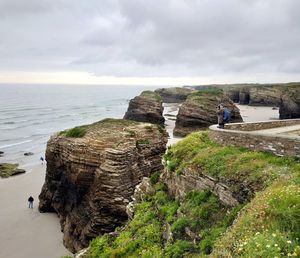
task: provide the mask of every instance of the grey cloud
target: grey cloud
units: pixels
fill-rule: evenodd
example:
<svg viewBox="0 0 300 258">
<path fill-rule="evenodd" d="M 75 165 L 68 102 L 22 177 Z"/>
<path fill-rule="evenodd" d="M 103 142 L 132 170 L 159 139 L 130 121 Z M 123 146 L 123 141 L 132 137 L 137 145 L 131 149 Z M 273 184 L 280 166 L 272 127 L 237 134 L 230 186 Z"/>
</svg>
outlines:
<svg viewBox="0 0 300 258">
<path fill-rule="evenodd" d="M 0 0 L 0 14 L 5 13 L 5 17 L 0 24 L 0 69 L 23 70 L 31 69 L 48 71 L 67 70 L 87 71 L 99 75 L 130 76 L 212 76 L 230 73 L 240 76 L 244 74 L 281 72 L 294 74 L 300 72 L 299 62 L 300 58 L 300 18 L 299 14 L 300 4 L 298 0 L 229 0 L 225 1 L 209 0 L 167 0 L 163 1 L 129 0 L 82 1 L 62 0 L 26 0 Z"/>
</svg>

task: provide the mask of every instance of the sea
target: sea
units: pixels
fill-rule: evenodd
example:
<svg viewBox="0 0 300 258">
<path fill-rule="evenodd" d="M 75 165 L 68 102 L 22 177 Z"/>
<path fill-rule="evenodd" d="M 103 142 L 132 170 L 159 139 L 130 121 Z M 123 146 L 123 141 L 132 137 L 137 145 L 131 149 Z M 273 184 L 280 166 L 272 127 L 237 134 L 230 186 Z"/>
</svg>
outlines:
<svg viewBox="0 0 300 258">
<path fill-rule="evenodd" d="M 89 124 L 103 119 L 108 117 L 113 118 L 122 118 L 127 109 L 128 105 L 130 99 L 138 95 L 144 90 L 156 90 L 158 86 L 93 85 L 26 85 L 0 84 L 0 150 L 5 154 L 0 158 L 0 162 L 6 162 L 17 163 L 22 167 L 30 167 L 40 162 L 40 157 L 44 158 L 45 154 L 46 144 L 51 135 L 59 131 L 74 127 L 80 125 Z M 24 156 L 25 152 L 33 152 L 32 156 Z"/>
</svg>

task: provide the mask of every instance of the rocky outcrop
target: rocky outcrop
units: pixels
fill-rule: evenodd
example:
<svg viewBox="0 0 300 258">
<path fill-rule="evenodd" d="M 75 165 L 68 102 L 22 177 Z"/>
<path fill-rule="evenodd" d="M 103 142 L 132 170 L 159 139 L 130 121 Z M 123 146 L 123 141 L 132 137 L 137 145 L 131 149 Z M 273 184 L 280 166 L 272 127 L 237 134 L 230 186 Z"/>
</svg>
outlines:
<svg viewBox="0 0 300 258">
<path fill-rule="evenodd" d="M 244 105 L 248 105 L 250 101 L 250 95 L 249 88 L 242 88 L 239 92 L 239 104 Z"/>
<path fill-rule="evenodd" d="M 18 168 L 19 165 L 18 164 L 4 163 L 0 163 L 0 177 L 5 178 L 12 176 L 13 176 L 21 174 L 26 173 L 26 170 Z"/>
<path fill-rule="evenodd" d="M 268 106 L 279 107 L 281 104 L 281 99 L 283 94 L 287 91 L 295 91 L 292 89 L 300 87 L 300 83 L 291 83 L 287 84 L 278 84 L 248 85 L 244 86 L 242 85 L 228 86 L 224 86 L 224 91 L 225 95 L 229 97 L 233 102 L 245 105 L 262 106 Z"/>
<path fill-rule="evenodd" d="M 279 106 L 282 92 L 282 88 L 277 86 L 259 86 L 257 87 L 253 87 L 249 88 L 249 105 L 258 106 Z"/>
<path fill-rule="evenodd" d="M 147 122 L 155 124 L 164 124 L 163 109 L 161 98 L 158 94 L 152 91 L 144 91 L 138 96 L 133 99 L 130 100 L 128 109 L 126 113 L 125 114 L 124 119 L 127 119 L 142 122 Z"/>
<path fill-rule="evenodd" d="M 136 186 L 132 197 L 132 201 L 128 204 L 126 208 L 126 212 L 129 218 L 132 219 L 134 215 L 135 208 L 137 204 L 143 201 L 146 195 L 152 195 L 155 193 L 155 189 L 153 184 L 151 182 L 150 178 L 146 177 L 144 177 L 141 182 L 141 183 Z"/>
<path fill-rule="evenodd" d="M 140 183 L 143 177 L 149 176 L 154 172 L 162 169 L 161 159 L 166 150 L 167 134 L 157 125 L 139 123 L 134 121 L 115 119 L 106 119 L 97 123 L 79 128 L 85 132 L 82 138 L 67 137 L 69 132 L 62 132 L 51 137 L 47 144 L 46 156 L 47 164 L 46 178 L 40 195 L 39 211 L 44 212 L 56 212 L 59 216 L 64 238 L 64 245 L 73 252 L 86 247 L 91 239 L 100 234 L 113 231 L 116 227 L 121 225 L 127 220 L 126 207 L 130 201 L 136 185 Z"/>
<path fill-rule="evenodd" d="M 188 96 L 189 95 L 195 91 L 194 89 L 179 87 L 172 87 L 170 88 L 163 88 L 155 90 L 155 92 L 159 94 L 161 97 L 163 102 L 166 103 L 180 103 L 185 101 Z"/>
<path fill-rule="evenodd" d="M 287 89 L 283 89 L 283 92 L 281 98 L 279 113 L 280 115 L 280 119 L 287 119 L 300 118 L 300 85 L 298 86 L 290 87 Z"/>
<path fill-rule="evenodd" d="M 186 167 L 181 175 L 174 175 L 174 172 L 168 171 L 166 168 L 163 173 L 161 180 L 167 185 L 169 193 L 176 198 L 183 200 L 186 194 L 192 191 L 200 191 L 209 190 L 217 195 L 223 204 L 231 206 L 235 206 L 239 203 L 241 203 L 249 197 L 249 193 L 244 190 L 239 188 L 238 192 L 233 192 L 230 188 L 230 186 L 210 176 L 203 174 L 199 170 Z M 252 196 L 255 193 L 251 193 Z"/>
<path fill-rule="evenodd" d="M 224 103 L 225 106 L 231 110 L 231 122 L 241 122 L 243 121 L 238 108 L 236 106 L 227 96 L 223 95 L 222 91 L 216 90 L 218 91 L 200 91 L 189 96 L 187 100 L 182 104 L 179 110 L 174 130 L 174 135 L 181 136 L 185 136 L 190 133 L 202 129 L 206 129 L 211 125 L 217 123 L 217 119 L 216 108 L 220 103 Z"/>
</svg>

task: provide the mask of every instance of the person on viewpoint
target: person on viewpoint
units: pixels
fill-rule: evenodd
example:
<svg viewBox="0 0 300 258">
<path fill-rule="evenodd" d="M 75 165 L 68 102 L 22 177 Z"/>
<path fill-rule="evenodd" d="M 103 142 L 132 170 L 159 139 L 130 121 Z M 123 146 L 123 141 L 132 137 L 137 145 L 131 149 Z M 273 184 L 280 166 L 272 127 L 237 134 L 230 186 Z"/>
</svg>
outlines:
<svg viewBox="0 0 300 258">
<path fill-rule="evenodd" d="M 221 105 L 218 105 L 217 110 L 218 126 L 218 128 L 224 129 L 224 110 L 223 105 L 219 104 Z"/>
<path fill-rule="evenodd" d="M 28 199 L 29 206 L 28 207 L 32 209 L 33 209 L 33 205 L 34 199 L 31 195 Z"/>
</svg>

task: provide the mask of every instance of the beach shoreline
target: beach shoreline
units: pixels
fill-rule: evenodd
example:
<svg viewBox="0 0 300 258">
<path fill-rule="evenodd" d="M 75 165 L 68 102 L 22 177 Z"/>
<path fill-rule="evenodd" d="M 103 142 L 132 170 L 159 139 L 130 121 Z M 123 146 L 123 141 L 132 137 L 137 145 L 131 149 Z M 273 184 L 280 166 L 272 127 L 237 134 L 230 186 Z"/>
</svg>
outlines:
<svg viewBox="0 0 300 258">
<path fill-rule="evenodd" d="M 1 245 L 0 252 L 0 257 L 11 258 L 19 258 L 38 257 L 49 258 L 60 257 L 71 253 L 63 246 L 63 236 L 61 231 L 58 216 L 54 213 L 40 213 L 38 210 L 38 196 L 44 182 L 46 166 L 40 164 L 30 168 L 28 173 L 21 175 L 0 180 L 0 201 L 1 205 L 0 216 L 1 217 L 0 224 L 0 241 Z M 29 209 L 27 199 L 31 194 L 35 199 L 33 209 Z"/>
</svg>

